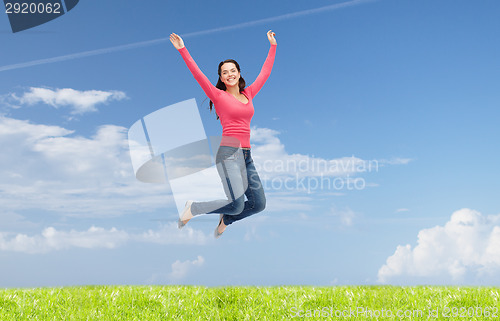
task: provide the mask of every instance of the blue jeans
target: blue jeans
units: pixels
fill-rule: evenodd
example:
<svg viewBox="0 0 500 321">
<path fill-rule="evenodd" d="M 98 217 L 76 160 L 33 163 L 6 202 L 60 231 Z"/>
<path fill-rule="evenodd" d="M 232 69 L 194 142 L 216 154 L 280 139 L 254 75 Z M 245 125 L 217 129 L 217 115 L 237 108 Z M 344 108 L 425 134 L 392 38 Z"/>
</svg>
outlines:
<svg viewBox="0 0 500 321">
<path fill-rule="evenodd" d="M 206 202 L 193 202 L 191 206 L 191 211 L 193 215 L 204 214 L 224 214 L 223 219 L 225 225 L 229 225 L 234 222 L 264 210 L 266 204 L 266 200 L 262 184 L 251 157 L 250 149 L 243 149 L 235 147 L 225 146 L 219 146 L 216 158 L 217 169 L 223 185 L 227 200 L 217 200 Z M 246 195 L 248 201 L 243 201 Z"/>
</svg>

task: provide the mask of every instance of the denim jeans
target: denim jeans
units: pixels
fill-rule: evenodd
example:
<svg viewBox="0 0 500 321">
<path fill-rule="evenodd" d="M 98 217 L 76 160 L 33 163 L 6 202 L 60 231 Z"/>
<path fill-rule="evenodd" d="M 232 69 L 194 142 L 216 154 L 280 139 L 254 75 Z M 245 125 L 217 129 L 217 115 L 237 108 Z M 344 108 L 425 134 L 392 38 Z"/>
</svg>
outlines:
<svg viewBox="0 0 500 321">
<path fill-rule="evenodd" d="M 225 225 L 229 225 L 234 222 L 264 210 L 266 204 L 266 200 L 262 184 L 251 157 L 250 149 L 245 149 L 220 145 L 216 157 L 217 169 L 222 182 L 227 199 L 225 200 L 217 200 L 206 202 L 193 202 L 191 206 L 191 211 L 193 215 L 204 214 L 224 214 L 223 219 Z M 247 201 L 243 201 L 246 195 Z"/>
</svg>

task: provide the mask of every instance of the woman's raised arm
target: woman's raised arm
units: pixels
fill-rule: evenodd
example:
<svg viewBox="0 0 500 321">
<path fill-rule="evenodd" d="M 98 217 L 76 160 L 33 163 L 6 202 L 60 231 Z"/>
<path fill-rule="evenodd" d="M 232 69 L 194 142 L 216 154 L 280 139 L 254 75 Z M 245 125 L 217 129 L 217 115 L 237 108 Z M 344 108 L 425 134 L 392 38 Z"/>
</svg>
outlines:
<svg viewBox="0 0 500 321">
<path fill-rule="evenodd" d="M 265 83 L 270 75 L 274 62 L 277 44 L 275 37 L 275 33 L 270 30 L 267 32 L 267 36 L 270 43 L 270 47 L 268 55 L 260 72 L 255 81 L 251 85 L 247 87 L 246 91 L 253 97 L 258 93 Z"/>
<path fill-rule="evenodd" d="M 187 49 L 184 45 L 182 38 L 178 35 L 173 32 L 170 36 L 170 40 L 174 46 L 180 53 L 188 68 L 205 93 L 212 101 L 216 101 L 216 100 L 219 95 L 219 90 L 214 86 L 212 84 L 199 68 L 192 57 L 190 55 Z"/>
</svg>

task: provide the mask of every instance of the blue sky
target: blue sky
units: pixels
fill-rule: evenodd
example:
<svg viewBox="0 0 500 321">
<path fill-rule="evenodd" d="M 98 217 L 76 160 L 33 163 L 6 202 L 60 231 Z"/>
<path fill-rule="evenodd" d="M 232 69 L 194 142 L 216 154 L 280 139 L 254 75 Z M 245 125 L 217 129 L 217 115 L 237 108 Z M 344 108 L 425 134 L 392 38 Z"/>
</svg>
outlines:
<svg viewBox="0 0 500 321">
<path fill-rule="evenodd" d="M 499 184 L 498 166 L 500 51 L 498 40 L 500 4 L 496 1 L 341 1 L 253 2 L 153 1 L 146 4 L 113 0 L 105 1 L 81 1 L 71 12 L 42 26 L 12 34 L 6 14 L 0 14 L 0 141 L 3 148 L 0 161 L 0 287 L 20 287 L 95 284 L 198 284 L 202 285 L 359 284 L 500 284 L 500 209 L 496 200 Z M 204 73 L 215 83 L 218 62 L 227 58 L 237 59 L 248 84 L 256 78 L 269 48 L 266 31 L 275 30 L 278 47 L 272 75 L 254 100 L 255 114 L 252 120 L 252 155 L 257 166 L 284 161 L 378 163 L 377 171 L 339 173 L 259 171 L 266 182 L 267 210 L 230 226 L 218 241 L 211 237 L 219 216 L 204 216 L 191 221 L 183 231 L 177 231 L 175 200 L 168 185 L 146 184 L 135 179 L 126 141 L 128 128 L 141 117 L 169 105 L 195 97 L 207 135 L 221 135 L 221 125 L 208 110 L 208 100 L 167 38 L 172 31 L 183 36 L 187 48 Z M 330 178 L 358 178 L 366 184 L 362 189 L 317 188 L 309 191 L 273 187 L 271 183 L 300 173 L 309 183 L 322 174 Z M 153 44 L 102 53 L 20 68 L 10 66 L 157 39 L 165 39 Z M 262 22 L 258 21 L 297 12 L 303 14 Z M 343 3 L 350 4 L 336 9 L 330 6 Z M 309 9 L 326 8 L 307 15 Z"/>
</svg>

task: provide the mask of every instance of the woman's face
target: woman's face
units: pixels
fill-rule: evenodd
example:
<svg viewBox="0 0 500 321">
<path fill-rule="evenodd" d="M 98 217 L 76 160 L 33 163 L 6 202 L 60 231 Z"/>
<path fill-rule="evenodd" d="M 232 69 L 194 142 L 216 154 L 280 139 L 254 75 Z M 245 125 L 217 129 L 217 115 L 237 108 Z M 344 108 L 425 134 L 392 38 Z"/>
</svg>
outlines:
<svg viewBox="0 0 500 321">
<path fill-rule="evenodd" d="M 240 74 L 236 67 L 234 63 L 230 62 L 226 63 L 224 63 L 221 67 L 221 74 L 220 78 L 223 83 L 228 87 L 237 86 L 239 82 L 240 76 Z"/>
</svg>

